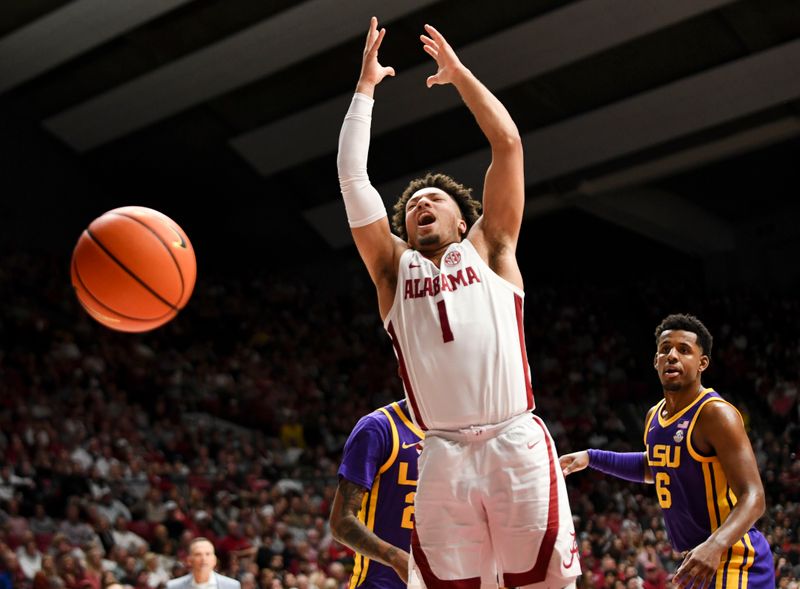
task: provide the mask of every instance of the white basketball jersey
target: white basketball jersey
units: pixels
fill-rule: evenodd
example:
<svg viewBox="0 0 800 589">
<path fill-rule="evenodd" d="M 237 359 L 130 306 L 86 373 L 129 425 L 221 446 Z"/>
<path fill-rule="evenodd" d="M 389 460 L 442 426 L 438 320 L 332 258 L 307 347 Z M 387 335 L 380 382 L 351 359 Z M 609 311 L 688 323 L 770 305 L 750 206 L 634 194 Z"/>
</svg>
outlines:
<svg viewBox="0 0 800 589">
<path fill-rule="evenodd" d="M 417 423 L 422 429 L 453 430 L 501 422 L 534 408 L 523 330 L 523 291 L 494 273 L 483 260 L 469 240 L 449 245 L 438 267 L 414 249 L 406 250 L 400 258 L 397 287 L 392 307 L 383 323 L 392 340 L 409 406 Z"/>
</svg>

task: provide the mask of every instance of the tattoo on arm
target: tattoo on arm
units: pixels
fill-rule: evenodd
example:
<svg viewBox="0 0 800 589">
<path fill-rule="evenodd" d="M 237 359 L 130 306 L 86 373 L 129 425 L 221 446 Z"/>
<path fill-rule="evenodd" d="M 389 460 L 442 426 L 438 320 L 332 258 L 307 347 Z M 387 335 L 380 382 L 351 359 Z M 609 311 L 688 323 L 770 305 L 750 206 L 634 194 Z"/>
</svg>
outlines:
<svg viewBox="0 0 800 589">
<path fill-rule="evenodd" d="M 398 551 L 396 547 L 382 540 L 365 526 L 357 517 L 367 490 L 345 479 L 341 479 L 337 491 L 341 498 L 341 510 L 336 527 L 337 534 L 340 540 L 355 551 L 369 558 L 390 566 Z"/>
</svg>

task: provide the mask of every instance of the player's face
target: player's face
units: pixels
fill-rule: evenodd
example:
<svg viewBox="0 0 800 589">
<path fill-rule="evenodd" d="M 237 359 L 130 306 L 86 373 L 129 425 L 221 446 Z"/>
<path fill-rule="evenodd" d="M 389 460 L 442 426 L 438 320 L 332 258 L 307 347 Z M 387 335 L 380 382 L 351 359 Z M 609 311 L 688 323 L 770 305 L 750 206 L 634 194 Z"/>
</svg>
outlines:
<svg viewBox="0 0 800 589">
<path fill-rule="evenodd" d="M 654 363 L 664 390 L 676 392 L 690 388 L 699 384 L 701 372 L 708 366 L 709 358 L 703 352 L 697 342 L 697 335 L 692 332 L 681 330 L 665 330 L 659 338 Z"/>
<path fill-rule="evenodd" d="M 448 244 L 460 241 L 466 231 L 466 224 L 461 215 L 459 207 L 450 196 L 436 192 L 413 197 L 406 203 L 406 228 L 409 243 L 416 249 L 424 249 Z"/>
</svg>

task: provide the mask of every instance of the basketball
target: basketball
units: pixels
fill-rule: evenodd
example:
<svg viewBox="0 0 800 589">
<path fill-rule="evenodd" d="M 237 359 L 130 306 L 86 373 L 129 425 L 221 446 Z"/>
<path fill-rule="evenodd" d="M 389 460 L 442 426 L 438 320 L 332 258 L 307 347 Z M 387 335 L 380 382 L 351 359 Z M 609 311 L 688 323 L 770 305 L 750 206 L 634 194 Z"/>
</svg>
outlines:
<svg viewBox="0 0 800 589">
<path fill-rule="evenodd" d="M 71 263 L 71 281 L 78 299 L 86 311 L 95 319 L 107 327 L 124 332 L 142 332 L 154 329 L 172 320 L 187 303 L 192 293 L 196 277 L 196 259 L 191 243 L 179 225 L 165 215 L 155 210 L 138 206 L 128 206 L 111 210 L 92 221 L 80 236 L 73 253 Z"/>
</svg>

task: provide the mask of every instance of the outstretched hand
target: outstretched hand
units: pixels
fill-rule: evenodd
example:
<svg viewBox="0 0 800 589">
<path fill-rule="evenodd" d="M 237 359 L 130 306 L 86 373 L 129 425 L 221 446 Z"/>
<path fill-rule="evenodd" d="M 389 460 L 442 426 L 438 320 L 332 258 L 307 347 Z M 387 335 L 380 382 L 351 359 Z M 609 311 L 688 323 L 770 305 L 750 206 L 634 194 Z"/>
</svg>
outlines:
<svg viewBox="0 0 800 589">
<path fill-rule="evenodd" d="M 441 33 L 432 26 L 426 24 L 424 28 L 430 36 L 420 35 L 424 50 L 433 57 L 437 64 L 438 68 L 437 73 L 427 78 L 427 87 L 429 88 L 436 84 L 444 84 L 453 83 L 455 76 L 464 68 L 455 52 Z"/>
<path fill-rule="evenodd" d="M 361 73 L 356 91 L 365 93 L 371 96 L 375 86 L 381 82 L 387 76 L 395 76 L 394 68 L 382 66 L 378 60 L 378 51 L 386 32 L 385 27 L 378 30 L 377 26 L 378 22 L 376 17 L 371 17 L 370 24 L 363 54 Z"/>
<path fill-rule="evenodd" d="M 586 450 L 564 455 L 559 458 L 559 463 L 565 477 L 573 472 L 577 472 L 588 467 L 589 463 L 589 456 Z"/>
<path fill-rule="evenodd" d="M 700 589 L 710 586 L 711 580 L 719 567 L 723 555 L 728 548 L 719 544 L 714 539 L 710 538 L 686 554 L 683 561 L 674 574 L 673 583 L 679 588 L 690 587 Z"/>
</svg>

